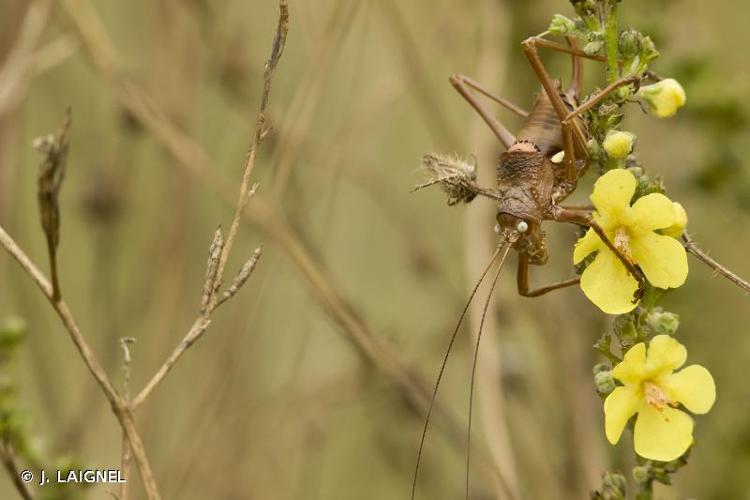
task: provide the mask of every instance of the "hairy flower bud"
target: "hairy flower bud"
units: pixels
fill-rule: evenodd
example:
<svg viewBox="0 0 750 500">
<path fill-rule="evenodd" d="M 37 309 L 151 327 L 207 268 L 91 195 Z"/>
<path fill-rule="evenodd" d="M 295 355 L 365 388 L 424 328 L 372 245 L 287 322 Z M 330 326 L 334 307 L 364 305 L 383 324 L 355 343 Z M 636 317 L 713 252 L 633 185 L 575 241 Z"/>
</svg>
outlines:
<svg viewBox="0 0 750 500">
<path fill-rule="evenodd" d="M 603 480 L 604 490 L 613 496 L 607 498 L 623 498 L 626 492 L 627 482 L 623 475 L 616 473 L 607 472 L 604 476 Z"/>
<path fill-rule="evenodd" d="M 611 371 L 601 371 L 594 374 L 594 380 L 596 388 L 598 393 L 602 395 L 607 395 L 614 391 L 616 386 Z"/>
<path fill-rule="evenodd" d="M 676 332 L 679 327 L 679 315 L 671 312 L 665 311 L 660 307 L 656 307 L 649 312 L 646 318 L 646 323 L 651 330 L 657 335 L 663 334 L 672 335 Z"/>
<path fill-rule="evenodd" d="M 623 31 L 620 35 L 618 43 L 619 50 L 622 56 L 626 59 L 631 59 L 638 55 L 640 48 L 640 42 L 642 35 L 636 30 L 632 29 L 628 29 Z"/>
<path fill-rule="evenodd" d="M 647 482 L 650 478 L 650 476 L 648 468 L 644 466 L 637 466 L 633 468 L 632 474 L 635 481 L 639 484 L 643 484 Z"/>
<path fill-rule="evenodd" d="M 562 36 L 571 33 L 576 30 L 575 22 L 565 16 L 559 14 L 555 14 L 548 29 L 551 35 Z"/>
<path fill-rule="evenodd" d="M 601 50 L 603 46 L 603 42 L 598 40 L 587 43 L 583 48 L 583 50 L 587 55 L 592 56 L 598 54 Z"/>
<path fill-rule="evenodd" d="M 607 133 L 602 145 L 610 158 L 617 159 L 624 159 L 631 153 L 635 142 L 635 135 L 629 132 L 614 130 Z"/>
</svg>

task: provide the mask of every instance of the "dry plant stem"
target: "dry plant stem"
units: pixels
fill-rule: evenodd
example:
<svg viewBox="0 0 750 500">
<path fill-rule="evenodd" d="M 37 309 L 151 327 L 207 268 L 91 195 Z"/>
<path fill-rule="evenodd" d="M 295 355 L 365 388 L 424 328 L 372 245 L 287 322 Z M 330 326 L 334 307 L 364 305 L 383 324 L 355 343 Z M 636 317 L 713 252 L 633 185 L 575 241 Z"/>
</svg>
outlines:
<svg viewBox="0 0 750 500">
<path fill-rule="evenodd" d="M 29 489 L 28 484 L 21 480 L 20 475 L 20 469 L 16 461 L 15 455 L 15 451 L 10 443 L 2 442 L 0 445 L 0 458 L 15 488 L 23 500 L 33 500 L 35 497 Z"/>
<path fill-rule="evenodd" d="M 250 179 L 256 162 L 258 150 L 265 135 L 266 111 L 270 93 L 273 74 L 283 52 L 288 30 L 289 14 L 286 0 L 280 0 L 279 5 L 280 10 L 277 28 L 270 56 L 264 67 L 263 90 L 253 140 L 246 158 L 239 196 L 236 206 L 235 213 L 223 249 L 217 273 L 217 282 L 221 283 L 225 266 L 236 237 L 243 212 L 255 190 L 249 188 Z M 217 299 L 214 297 L 214 308 Z"/>
<path fill-rule="evenodd" d="M 131 409 L 135 410 L 147 399 L 150 394 L 161 382 L 179 359 L 207 329 L 211 321 L 203 316 L 197 318 L 184 338 L 174 350 L 163 364 L 145 386 L 131 402 L 130 405 Z"/>
<path fill-rule="evenodd" d="M 697 245 L 686 232 L 683 236 L 684 245 L 687 251 L 697 257 L 702 262 L 711 268 L 717 273 L 720 274 L 747 292 L 750 292 L 750 283 L 737 275 L 716 261 Z"/>
<path fill-rule="evenodd" d="M 211 270 L 213 259 L 209 259 L 209 268 L 201 313 L 184 338 L 151 379 L 131 403 L 131 408 L 135 409 L 142 404 L 153 390 L 164 378 L 185 351 L 199 339 L 209 326 L 211 313 L 220 305 L 235 294 L 253 271 L 260 255 L 260 249 L 256 249 L 254 255 L 243 268 L 237 280 L 223 296 L 219 296 L 217 292 L 221 285 L 225 268 L 237 234 L 242 217 L 248 203 L 256 192 L 257 184 L 250 187 L 250 180 L 256 161 L 259 148 L 265 136 L 266 111 L 270 93 L 273 74 L 283 52 L 287 35 L 289 14 L 286 0 L 280 0 L 279 5 L 280 10 L 276 34 L 274 39 L 270 56 L 264 67 L 263 90 L 252 143 L 246 159 L 242 181 L 233 219 L 226 239 L 222 241 L 220 230 L 216 233 L 212 247 L 222 250 L 215 270 Z"/>
<path fill-rule="evenodd" d="M 317 256 L 321 254 L 310 246 L 298 232 L 267 203 L 260 196 L 256 196 L 251 206 L 243 212 L 243 218 L 257 227 L 280 246 L 296 266 L 318 304 L 342 330 L 365 360 L 377 368 L 401 393 L 408 404 L 423 416 L 429 404 L 428 383 L 405 366 L 394 349 L 383 336 L 372 330 L 353 304 L 347 299 L 322 261 Z M 219 195 L 224 202 L 234 205 L 235 197 L 227 183 L 213 173 L 209 156 L 195 140 L 174 126 L 169 119 L 143 89 L 133 83 L 117 70 L 119 58 L 90 4 L 84 0 L 65 0 L 66 9 L 95 70 L 110 84 L 117 99 L 191 175 L 199 179 L 208 187 Z M 456 446 L 464 447 L 464 434 L 461 425 L 438 405 L 440 427 Z M 496 474 L 497 472 L 484 452 L 480 457 L 484 467 Z"/>
<path fill-rule="evenodd" d="M 26 272 L 41 290 L 57 313 L 88 369 L 101 388 L 110 403 L 111 407 L 122 427 L 129 442 L 146 491 L 147 497 L 151 500 L 157 500 L 161 498 L 142 442 L 135 427 L 132 415 L 127 408 L 126 404 L 115 389 L 106 373 L 100 365 L 88 343 L 83 336 L 70 310 L 64 300 L 54 298 L 52 286 L 47 279 L 31 261 L 27 255 L 7 233 L 0 225 L 0 246 L 4 247 Z"/>
<path fill-rule="evenodd" d="M 131 359 L 130 345 L 136 340 L 132 337 L 126 337 L 119 340 L 123 351 L 123 398 L 127 403 L 130 399 Z M 127 436 L 123 430 L 121 449 L 121 472 L 125 478 L 129 478 L 129 474 L 132 457 L 132 453 Z M 130 491 L 129 482 L 126 481 L 120 484 L 119 493 L 117 496 L 120 500 L 128 500 Z"/>
</svg>

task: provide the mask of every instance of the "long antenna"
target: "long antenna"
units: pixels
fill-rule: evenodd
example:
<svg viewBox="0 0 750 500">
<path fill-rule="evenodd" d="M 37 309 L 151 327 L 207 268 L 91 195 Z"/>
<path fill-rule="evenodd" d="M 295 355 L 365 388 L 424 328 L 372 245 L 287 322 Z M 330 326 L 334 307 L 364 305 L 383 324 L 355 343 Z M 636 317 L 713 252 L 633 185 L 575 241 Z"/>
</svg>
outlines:
<svg viewBox="0 0 750 500">
<path fill-rule="evenodd" d="M 446 368 L 448 358 L 454 344 L 461 325 L 476 294 L 478 289 L 499 255 L 504 251 L 503 256 L 504 261 L 510 247 L 510 242 L 505 238 L 497 247 L 493 254 L 491 259 L 474 287 L 462 312 L 452 334 L 442 362 L 434 388 L 426 416 L 421 437 L 415 468 L 411 492 L 411 500 L 415 499 L 418 474 L 424 445 L 426 438 L 428 428 L 440 384 Z"/>
<path fill-rule="evenodd" d="M 474 394 L 476 373 L 478 361 L 478 354 L 484 325 L 490 302 L 506 258 L 510 249 L 510 245 L 506 244 L 502 253 L 499 264 L 484 305 L 480 322 L 473 358 L 470 387 L 468 413 L 467 438 L 466 474 L 465 483 L 465 499 L 468 500 L 469 496 L 470 468 L 471 446 L 471 438 Z"/>
</svg>

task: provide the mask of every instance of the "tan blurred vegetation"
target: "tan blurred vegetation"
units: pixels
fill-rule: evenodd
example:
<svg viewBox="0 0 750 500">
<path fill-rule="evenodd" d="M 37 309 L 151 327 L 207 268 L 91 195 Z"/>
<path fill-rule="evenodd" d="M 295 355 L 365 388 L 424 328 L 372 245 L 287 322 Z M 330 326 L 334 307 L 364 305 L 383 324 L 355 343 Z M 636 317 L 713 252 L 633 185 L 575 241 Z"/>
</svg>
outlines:
<svg viewBox="0 0 750 500">
<path fill-rule="evenodd" d="M 187 353 L 136 416 L 164 498 L 295 499 L 317 500 L 407 498 L 427 394 L 463 302 L 493 248 L 493 204 L 479 199 L 469 207 L 447 208 L 438 189 L 409 194 L 423 152 L 476 153 L 485 186 L 491 183 L 499 146 L 446 81 L 453 71 L 468 74 L 523 106 L 529 106 L 538 87 L 517 46 L 524 37 L 544 31 L 552 14 L 572 12 L 564 0 L 419 0 L 291 0 L 288 46 L 278 69 L 269 107 L 270 131 L 255 171 L 260 194 L 251 204 L 229 267 L 232 274 L 260 243 L 265 255 L 245 289 L 217 315 L 207 335 Z M 46 249 L 36 208 L 37 153 L 29 146 L 34 137 L 56 130 L 68 105 L 74 110 L 68 174 L 62 193 L 61 281 L 64 295 L 111 376 L 120 384 L 120 337 L 134 336 L 132 386 L 140 389 L 188 329 L 199 305 L 207 249 L 217 224 L 229 225 L 262 86 L 262 72 L 276 24 L 277 4 L 272 0 L 103 0 L 93 3 L 116 50 L 113 60 L 141 96 L 150 96 L 183 143 L 138 117 L 138 100 L 82 44 L 68 8 L 80 2 L 57 2 L 33 53 L 36 63 L 8 106 L 0 105 L 0 222 L 46 271 Z M 585 498 L 607 468 L 629 471 L 631 451 L 626 439 L 615 449 L 605 442 L 600 403 L 589 374 L 597 359 L 591 347 L 608 322 L 575 288 L 532 300 L 516 296 L 512 256 L 505 268 L 482 345 L 472 490 L 474 499 L 503 497 L 503 481 L 527 499 Z M 689 94 L 686 112 L 670 121 L 657 121 L 632 108 L 625 127 L 639 135 L 638 152 L 649 172 L 663 174 L 670 196 L 687 207 L 692 234 L 715 257 L 740 274 L 748 277 L 750 133 L 742 120 L 750 93 L 750 68 L 746 61 L 748 4 L 739 0 L 623 1 L 624 20 L 653 35 L 662 54 L 653 69 L 668 76 L 680 71 Z M 750 360 L 750 309 L 744 293 L 693 260 L 688 283 L 664 303 L 681 317 L 679 336 L 693 360 L 711 369 L 718 385 L 718 405 L 696 425 L 697 448 L 672 489 L 659 488 L 658 498 L 750 499 L 750 388 L 744 368 Z M 30 329 L 16 373 L 34 437 L 54 452 L 100 468 L 116 468 L 120 459 L 120 429 L 54 314 L 27 277 L 2 253 L 0 257 L 0 318 L 14 314 L 25 317 Z M 440 419 L 430 430 L 419 485 L 419 498 L 457 498 L 463 492 L 464 432 L 473 328 L 466 327 L 454 351 L 440 396 L 441 407 L 456 416 Z M 532 270 L 535 284 L 569 276 L 574 228 L 547 224 L 553 258 L 545 268 Z M 725 95 L 740 118 L 730 141 L 689 111 Z M 0 62 L 16 46 L 29 1 L 3 0 L 0 4 Z M 548 63 L 567 79 L 570 61 L 550 55 Z M 742 167 L 725 174 L 720 152 L 729 153 Z M 598 66 L 587 63 L 588 89 L 602 80 Z M 0 475 L 0 498 L 16 495 L 7 475 Z M 580 187 L 575 199 L 584 201 L 591 179 Z M 88 497 L 104 499 L 106 487 L 97 486 Z"/>
</svg>

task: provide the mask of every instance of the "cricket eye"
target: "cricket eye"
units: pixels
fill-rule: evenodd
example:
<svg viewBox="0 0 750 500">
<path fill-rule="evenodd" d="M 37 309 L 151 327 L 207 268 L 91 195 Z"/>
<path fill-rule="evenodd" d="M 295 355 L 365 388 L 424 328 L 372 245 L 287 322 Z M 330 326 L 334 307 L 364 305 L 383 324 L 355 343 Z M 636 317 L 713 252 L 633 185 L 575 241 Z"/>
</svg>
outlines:
<svg viewBox="0 0 750 500">
<path fill-rule="evenodd" d="M 525 233 L 528 229 L 528 223 L 525 221 L 521 221 L 517 224 L 516 229 L 519 233 Z"/>
</svg>

